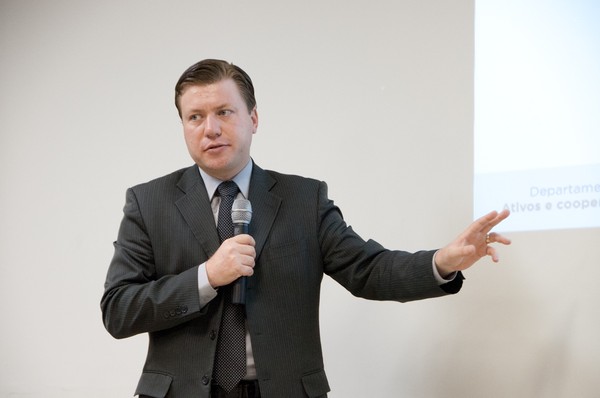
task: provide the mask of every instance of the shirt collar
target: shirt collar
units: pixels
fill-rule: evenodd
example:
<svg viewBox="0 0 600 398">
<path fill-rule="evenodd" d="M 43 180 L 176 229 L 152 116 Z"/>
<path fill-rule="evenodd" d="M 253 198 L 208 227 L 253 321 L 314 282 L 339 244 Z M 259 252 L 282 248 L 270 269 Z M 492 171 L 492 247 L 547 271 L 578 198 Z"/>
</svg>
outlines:
<svg viewBox="0 0 600 398">
<path fill-rule="evenodd" d="M 247 199 L 248 197 L 250 180 L 252 171 L 253 163 L 251 159 L 244 168 L 235 176 L 231 180 L 235 182 L 238 186 L 244 198 Z M 208 195 L 210 201 L 212 201 L 217 188 L 223 181 L 213 177 L 204 172 L 200 167 L 198 167 L 202 178 L 204 182 Z"/>
</svg>

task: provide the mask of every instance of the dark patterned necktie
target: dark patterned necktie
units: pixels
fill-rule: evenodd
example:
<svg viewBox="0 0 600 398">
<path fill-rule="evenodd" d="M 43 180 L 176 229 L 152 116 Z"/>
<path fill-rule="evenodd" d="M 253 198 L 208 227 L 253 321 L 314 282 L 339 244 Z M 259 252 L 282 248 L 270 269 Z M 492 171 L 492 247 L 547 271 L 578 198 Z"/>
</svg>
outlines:
<svg viewBox="0 0 600 398">
<path fill-rule="evenodd" d="M 245 310 L 243 305 L 231 304 L 231 284 L 218 289 L 224 300 L 224 306 L 214 365 L 214 379 L 216 383 L 228 392 L 232 390 L 246 374 Z M 239 190 L 234 181 L 225 181 L 219 185 L 218 190 L 221 199 L 219 210 L 217 228 L 221 242 L 233 236 L 234 230 L 231 214 L 232 205 Z"/>
</svg>

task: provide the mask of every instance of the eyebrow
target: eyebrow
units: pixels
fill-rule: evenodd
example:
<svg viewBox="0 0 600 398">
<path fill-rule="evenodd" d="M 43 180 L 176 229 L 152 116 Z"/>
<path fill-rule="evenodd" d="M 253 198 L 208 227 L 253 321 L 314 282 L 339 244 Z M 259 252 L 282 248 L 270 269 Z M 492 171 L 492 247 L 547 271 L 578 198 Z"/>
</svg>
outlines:
<svg viewBox="0 0 600 398">
<path fill-rule="evenodd" d="M 237 110 L 238 108 L 233 105 L 229 103 L 223 103 L 223 104 L 213 107 L 212 107 L 208 110 L 212 111 L 216 111 L 224 109 L 228 109 Z M 193 107 L 187 112 L 204 112 L 204 109 L 202 109 L 198 107 Z"/>
</svg>

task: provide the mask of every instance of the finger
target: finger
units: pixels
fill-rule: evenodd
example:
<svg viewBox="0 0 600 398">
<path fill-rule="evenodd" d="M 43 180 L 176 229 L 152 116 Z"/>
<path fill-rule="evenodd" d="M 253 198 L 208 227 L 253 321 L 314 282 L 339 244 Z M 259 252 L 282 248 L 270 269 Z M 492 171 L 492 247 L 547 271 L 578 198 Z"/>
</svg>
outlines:
<svg viewBox="0 0 600 398">
<path fill-rule="evenodd" d="M 236 270 L 240 277 L 241 276 L 252 276 L 254 272 L 254 267 L 255 263 L 254 263 L 253 259 L 250 259 L 248 263 L 243 262 L 236 267 Z"/>
<path fill-rule="evenodd" d="M 510 210 L 505 209 L 500 212 L 493 211 L 481 217 L 473 222 L 470 228 L 471 232 L 476 232 L 489 233 L 493 228 L 510 215 Z"/>
<path fill-rule="evenodd" d="M 506 209 L 505 209 L 498 213 L 497 213 L 496 217 L 490 221 L 489 226 L 490 230 L 504 220 L 510 215 L 510 211 Z"/>
<path fill-rule="evenodd" d="M 255 257 L 252 255 L 243 255 L 240 260 L 240 263 L 242 266 L 253 267 L 255 266 Z"/>
<path fill-rule="evenodd" d="M 240 245 L 238 249 L 240 255 L 250 257 L 253 261 L 256 256 L 256 251 L 254 247 L 255 246 L 244 245 Z"/>
<path fill-rule="evenodd" d="M 500 262 L 499 261 L 499 256 L 496 250 L 496 249 L 491 246 L 488 246 L 487 249 L 486 254 L 491 257 L 492 261 L 496 263 Z"/>
<path fill-rule="evenodd" d="M 485 233 L 489 232 L 494 225 L 493 222 L 499 215 L 498 211 L 493 211 L 477 219 L 468 227 L 467 232 L 475 233 L 476 232 L 481 232 Z"/>
<path fill-rule="evenodd" d="M 241 234 L 233 237 L 232 239 L 234 239 L 236 243 L 240 244 L 245 245 L 255 246 L 255 242 L 254 238 L 250 235 L 246 234 Z"/>
<path fill-rule="evenodd" d="M 507 245 L 511 244 L 511 240 L 504 236 L 494 232 L 488 234 L 489 240 L 488 244 L 491 243 L 499 243 Z"/>
</svg>

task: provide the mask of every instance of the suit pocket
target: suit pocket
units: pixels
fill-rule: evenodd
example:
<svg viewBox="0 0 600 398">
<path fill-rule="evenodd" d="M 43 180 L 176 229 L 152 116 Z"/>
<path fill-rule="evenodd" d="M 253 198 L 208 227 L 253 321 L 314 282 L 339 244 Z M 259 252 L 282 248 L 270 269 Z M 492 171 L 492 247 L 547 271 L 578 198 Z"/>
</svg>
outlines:
<svg viewBox="0 0 600 398">
<path fill-rule="evenodd" d="M 169 375 L 161 373 L 149 372 L 144 372 L 141 377 L 138 384 L 135 395 L 146 396 L 154 398 L 165 398 L 168 391 L 172 382 L 172 377 Z"/>
<path fill-rule="evenodd" d="M 305 391 L 310 398 L 325 398 L 330 389 L 326 375 L 323 369 L 307 374 L 302 377 L 302 381 Z"/>
</svg>

